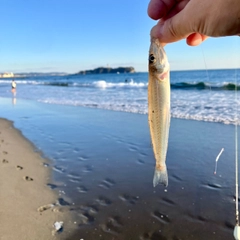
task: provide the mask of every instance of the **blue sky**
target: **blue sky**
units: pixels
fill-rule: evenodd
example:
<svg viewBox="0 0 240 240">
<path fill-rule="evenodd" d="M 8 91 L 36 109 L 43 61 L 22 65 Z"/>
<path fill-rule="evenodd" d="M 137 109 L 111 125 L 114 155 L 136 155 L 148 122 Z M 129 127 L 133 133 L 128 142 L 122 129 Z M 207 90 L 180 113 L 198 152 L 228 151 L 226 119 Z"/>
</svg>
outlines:
<svg viewBox="0 0 240 240">
<path fill-rule="evenodd" d="M 157 23 L 148 17 L 147 12 L 148 0 L 121 0 L 116 1 L 110 0 L 28 0 L 21 1 L 17 0 L 1 0 L 0 29 L 0 72 L 49 72 L 58 71 L 72 73 L 87 69 L 92 69 L 101 66 L 117 67 L 122 66 L 132 66 L 138 71 L 147 71 L 149 40 L 150 29 Z M 240 66 L 240 37 L 228 37 L 227 38 L 209 39 L 199 47 L 188 47 L 184 41 L 170 44 L 165 47 L 172 70 L 224 68 L 235 68 Z"/>
</svg>

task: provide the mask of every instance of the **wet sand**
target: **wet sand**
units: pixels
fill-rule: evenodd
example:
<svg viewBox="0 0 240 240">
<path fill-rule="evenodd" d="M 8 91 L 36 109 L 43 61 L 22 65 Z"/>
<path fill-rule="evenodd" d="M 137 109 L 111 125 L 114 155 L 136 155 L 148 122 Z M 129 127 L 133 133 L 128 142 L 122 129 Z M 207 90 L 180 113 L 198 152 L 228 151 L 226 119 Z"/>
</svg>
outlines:
<svg viewBox="0 0 240 240">
<path fill-rule="evenodd" d="M 100 143 L 104 146 L 105 153 L 99 148 L 94 147 L 94 153 L 85 153 L 85 157 L 79 163 L 79 170 L 78 175 L 74 170 L 67 176 L 74 181 L 68 183 L 75 206 L 73 210 L 77 215 L 78 230 L 70 239 L 77 240 L 79 235 L 84 239 L 120 240 L 124 239 L 157 240 L 201 240 L 205 239 L 220 240 L 233 239 L 232 231 L 235 223 L 234 196 L 234 154 L 233 127 L 221 124 L 172 119 L 168 156 L 167 160 L 169 179 L 169 185 L 166 189 L 162 186 L 153 187 L 152 181 L 154 169 L 154 160 L 148 136 L 148 129 L 140 130 L 141 123 L 135 118 L 134 124 L 127 121 L 127 115 L 125 115 L 125 125 L 121 131 L 114 130 L 111 125 Z M 222 147 L 226 148 L 219 160 L 218 171 L 214 176 L 215 159 Z M 114 119 L 116 128 L 122 124 Z M 74 174 L 79 177 L 74 179 Z"/>
<path fill-rule="evenodd" d="M 30 142 L 23 137 L 20 131 L 16 130 L 11 122 L 4 119 L 0 119 L 0 203 L 0 219 L 1 223 L 0 230 L 0 240 L 17 240 L 64 239 L 70 230 L 72 223 L 65 209 L 59 203 L 59 198 L 57 193 L 50 189 L 47 185 L 51 181 L 51 173 L 48 167 L 48 161 L 42 158 L 41 155 Z M 65 232 L 59 233 L 55 231 L 53 225 L 56 221 L 63 221 Z"/>
<path fill-rule="evenodd" d="M 79 111 L 77 120 L 71 119 L 71 129 L 64 133 L 64 142 L 60 133 L 54 136 L 54 143 L 59 152 L 53 170 L 56 174 L 57 179 L 65 182 L 67 186 L 62 188 L 75 204 L 70 209 L 75 218 L 78 229 L 68 240 L 89 239 L 120 240 L 124 239 L 157 240 L 200 240 L 204 239 L 219 240 L 232 239 L 232 234 L 235 222 L 234 181 L 235 176 L 234 167 L 234 126 L 215 123 L 175 119 L 171 119 L 171 126 L 167 161 L 169 180 L 169 186 L 165 189 L 162 185 L 154 188 L 152 183 L 155 164 L 151 146 L 146 115 L 141 115 L 98 110 L 84 109 Z M 215 160 L 222 147 L 225 149 L 219 160 L 217 174 L 214 176 Z M 70 121 L 68 116 L 54 127 L 61 129 Z M 49 135 L 54 135 L 53 130 Z"/>
<path fill-rule="evenodd" d="M 62 184 L 51 185 L 57 192 L 64 192 L 68 200 L 62 203 L 75 223 L 76 229 L 69 228 L 71 234 L 65 239 L 70 240 L 93 240 L 97 239 L 112 240 L 201 240 L 205 239 L 218 240 L 233 239 L 233 230 L 235 222 L 235 209 L 234 194 L 235 190 L 234 139 L 234 126 L 215 123 L 175 119 L 171 118 L 171 123 L 167 163 L 169 179 L 169 186 L 165 189 L 162 185 L 154 188 L 152 183 L 155 164 L 151 146 L 147 119 L 146 115 L 73 107 L 40 105 L 32 107 L 27 114 L 27 106 L 24 110 L 20 109 L 18 117 L 14 116 L 26 136 L 50 158 L 52 162 L 49 167 L 53 173 L 54 181 Z M 222 147 L 225 149 L 219 160 L 217 174 L 214 176 L 215 160 Z M 34 181 L 30 182 L 23 181 L 23 183 L 35 183 L 35 177 L 29 171 L 24 174 L 33 177 Z M 20 172 L 12 164 L 12 171 Z M 34 206 L 33 213 L 38 206 L 46 202 Z M 11 165 L 1 164 L 5 167 Z M 47 231 L 51 230 L 51 224 Z"/>
</svg>

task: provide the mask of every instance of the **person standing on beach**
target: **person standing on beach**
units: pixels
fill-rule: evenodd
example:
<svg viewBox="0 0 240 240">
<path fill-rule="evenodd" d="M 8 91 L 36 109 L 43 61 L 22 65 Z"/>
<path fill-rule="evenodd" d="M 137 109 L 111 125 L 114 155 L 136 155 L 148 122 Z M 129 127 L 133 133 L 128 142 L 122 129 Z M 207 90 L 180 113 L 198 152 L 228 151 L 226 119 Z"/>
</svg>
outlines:
<svg viewBox="0 0 240 240">
<path fill-rule="evenodd" d="M 240 34 L 240 0 L 151 0 L 148 7 L 148 16 L 155 20 L 160 20 L 157 25 L 152 28 L 151 33 L 151 37 L 158 38 L 163 45 L 185 39 L 188 45 L 192 46 L 196 46 L 200 44 L 209 37 L 213 37 L 232 36 Z"/>
<path fill-rule="evenodd" d="M 14 79 L 13 79 L 11 84 L 12 88 L 13 91 L 13 89 L 16 90 L 16 83 Z"/>
</svg>

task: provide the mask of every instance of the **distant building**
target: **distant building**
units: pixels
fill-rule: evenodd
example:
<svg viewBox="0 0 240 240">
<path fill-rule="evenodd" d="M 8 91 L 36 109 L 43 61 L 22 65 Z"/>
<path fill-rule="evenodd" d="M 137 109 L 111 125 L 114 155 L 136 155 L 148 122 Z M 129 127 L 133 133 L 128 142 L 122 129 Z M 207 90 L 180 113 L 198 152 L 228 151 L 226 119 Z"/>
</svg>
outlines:
<svg viewBox="0 0 240 240">
<path fill-rule="evenodd" d="M 4 72 L 6 73 L 0 74 L 1 79 L 2 78 L 10 78 L 14 77 L 14 75 L 11 71 L 11 73 Z"/>
</svg>

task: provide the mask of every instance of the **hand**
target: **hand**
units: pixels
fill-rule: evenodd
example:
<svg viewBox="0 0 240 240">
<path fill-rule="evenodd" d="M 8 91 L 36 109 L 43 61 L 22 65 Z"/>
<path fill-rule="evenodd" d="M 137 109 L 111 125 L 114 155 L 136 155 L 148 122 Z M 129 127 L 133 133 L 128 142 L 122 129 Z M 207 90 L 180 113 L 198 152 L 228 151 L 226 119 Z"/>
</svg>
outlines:
<svg viewBox="0 0 240 240">
<path fill-rule="evenodd" d="M 151 36 L 158 38 L 164 44 L 178 41 L 182 39 L 186 39 L 188 45 L 193 46 L 199 45 L 201 43 L 209 36 L 213 37 L 230 36 L 240 34 L 240 0 L 151 0 L 148 7 L 148 13 L 151 18 L 155 20 L 161 19 L 156 26 L 154 26 L 151 32 Z"/>
</svg>

